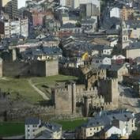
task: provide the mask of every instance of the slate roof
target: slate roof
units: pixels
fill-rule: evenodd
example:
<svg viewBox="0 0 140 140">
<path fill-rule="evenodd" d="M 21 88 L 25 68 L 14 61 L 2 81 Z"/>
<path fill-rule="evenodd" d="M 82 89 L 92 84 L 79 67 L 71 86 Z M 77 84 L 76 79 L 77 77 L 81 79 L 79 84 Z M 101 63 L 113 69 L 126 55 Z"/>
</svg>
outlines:
<svg viewBox="0 0 140 140">
<path fill-rule="evenodd" d="M 130 45 L 126 47 L 127 50 L 136 49 L 140 49 L 140 42 L 132 42 L 134 43 L 130 43 Z"/>
<path fill-rule="evenodd" d="M 120 19 L 113 17 L 111 18 L 110 18 L 104 21 L 106 22 L 103 23 L 103 27 L 106 29 L 111 29 L 116 25 L 120 24 L 121 23 Z M 116 31 L 114 30 L 113 30 L 114 32 Z"/>
<path fill-rule="evenodd" d="M 96 20 L 95 19 L 87 18 L 85 20 L 84 18 L 81 22 L 81 24 L 93 24 Z"/>
<path fill-rule="evenodd" d="M 140 62 L 140 57 L 138 57 L 136 58 L 135 59 L 136 62 Z"/>
<path fill-rule="evenodd" d="M 25 125 L 38 125 L 40 122 L 41 121 L 37 118 L 27 118 L 25 121 Z"/>
<path fill-rule="evenodd" d="M 129 21 L 125 21 L 126 25 L 129 25 L 131 29 L 132 28 L 140 28 L 140 24 L 139 20 L 127 20 Z"/>
<path fill-rule="evenodd" d="M 65 23 L 67 24 L 62 25 L 61 29 L 62 27 L 62 29 L 67 28 L 77 28 L 74 24 L 70 23 Z"/>
<path fill-rule="evenodd" d="M 62 50 L 58 47 L 54 47 L 56 46 L 52 47 L 45 47 L 39 48 L 41 47 L 31 48 L 27 49 L 26 51 L 22 53 L 24 56 L 25 57 L 35 56 L 44 55 L 52 55 L 50 56 L 57 55 L 62 55 Z"/>
<path fill-rule="evenodd" d="M 45 127 L 47 128 L 49 128 L 41 132 L 38 136 L 39 137 L 34 138 L 37 139 L 51 139 L 52 138 L 51 134 L 52 136 L 52 133 L 61 131 L 62 126 L 58 124 L 52 123 L 45 123 L 41 125 Z"/>
<path fill-rule="evenodd" d="M 110 65 L 101 65 L 100 64 L 99 69 L 105 69 L 105 70 L 110 68 Z"/>
<path fill-rule="evenodd" d="M 61 125 L 53 123 L 46 123 L 42 125 L 48 128 L 53 132 L 57 132 L 55 131 L 59 132 L 62 127 Z"/>
<path fill-rule="evenodd" d="M 117 71 L 123 67 L 123 63 L 122 65 L 113 64 L 115 65 L 110 65 L 112 66 L 108 69 L 112 71 Z"/>
<path fill-rule="evenodd" d="M 134 119 L 134 117 L 132 113 L 133 112 L 123 111 L 124 112 L 118 111 L 107 111 L 109 112 L 103 111 L 101 115 L 100 113 L 95 116 L 95 117 L 90 119 L 87 123 L 85 123 L 80 127 L 85 127 L 87 128 L 101 126 L 106 126 L 110 125 L 113 120 L 116 119 L 114 120 L 124 121 L 124 122 L 129 120 L 130 119 Z"/>
</svg>

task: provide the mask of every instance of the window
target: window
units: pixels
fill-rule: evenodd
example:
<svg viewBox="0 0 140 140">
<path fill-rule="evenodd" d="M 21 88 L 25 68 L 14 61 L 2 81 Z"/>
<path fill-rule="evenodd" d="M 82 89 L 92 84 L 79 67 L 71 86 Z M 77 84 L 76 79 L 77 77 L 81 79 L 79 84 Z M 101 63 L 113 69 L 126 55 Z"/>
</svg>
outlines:
<svg viewBox="0 0 140 140">
<path fill-rule="evenodd" d="M 92 130 L 92 128 L 89 129 Z"/>
</svg>

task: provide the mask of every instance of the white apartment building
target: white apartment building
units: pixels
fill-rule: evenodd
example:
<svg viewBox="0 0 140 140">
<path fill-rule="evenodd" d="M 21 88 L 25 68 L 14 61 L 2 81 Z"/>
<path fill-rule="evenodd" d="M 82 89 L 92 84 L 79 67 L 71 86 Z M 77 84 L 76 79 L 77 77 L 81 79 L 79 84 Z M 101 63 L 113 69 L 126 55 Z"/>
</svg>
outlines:
<svg viewBox="0 0 140 140">
<path fill-rule="evenodd" d="M 50 123 L 45 123 L 40 120 L 41 119 L 35 118 L 27 118 L 25 121 L 25 139 L 61 139 L 62 137 L 62 126 L 58 124 Z"/>
<path fill-rule="evenodd" d="M 36 118 L 29 118 L 25 120 L 25 139 L 33 139 L 35 137 L 34 132 L 39 129 L 39 127 L 41 124 L 41 120 L 40 120 Z"/>
<path fill-rule="evenodd" d="M 115 7 L 111 9 L 110 12 L 110 18 L 114 17 L 119 18 L 121 18 L 121 12 L 120 8 L 116 7 Z"/>
<path fill-rule="evenodd" d="M 18 9 L 19 9 L 26 6 L 26 1 L 28 0 L 18 0 Z"/>
<path fill-rule="evenodd" d="M 28 37 L 28 19 L 17 19 L 19 20 L 15 20 L 9 21 L 11 20 L 5 21 L 0 22 L 0 26 L 1 24 L 0 29 L 1 29 L 0 34 L 4 35 L 3 36 L 7 38 L 8 36 L 8 38 L 12 36 L 11 35 L 15 34 L 17 35 L 21 35 L 25 37 Z"/>
<path fill-rule="evenodd" d="M 117 110 L 115 111 L 103 111 L 98 114 L 94 117 L 88 120 L 88 122 L 82 125 L 78 128 L 76 130 L 76 138 L 80 139 L 87 139 L 94 136 L 95 134 L 99 132 L 100 133 L 100 137 L 102 137 L 102 130 L 106 130 L 106 128 L 108 128 L 108 126 L 112 126 L 108 129 L 107 130 L 107 133 L 105 133 L 107 138 L 110 137 L 111 134 L 119 134 L 123 137 L 124 137 L 128 138 L 132 133 L 134 131 L 137 129 L 136 124 L 136 118 L 134 113 L 127 111 L 121 111 Z"/>
</svg>

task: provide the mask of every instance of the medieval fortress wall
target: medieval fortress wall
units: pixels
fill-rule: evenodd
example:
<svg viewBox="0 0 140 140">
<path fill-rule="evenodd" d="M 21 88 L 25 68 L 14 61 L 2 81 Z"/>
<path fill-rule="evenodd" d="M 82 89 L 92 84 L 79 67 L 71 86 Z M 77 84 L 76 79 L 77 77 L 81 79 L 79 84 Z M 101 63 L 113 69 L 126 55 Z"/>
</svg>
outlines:
<svg viewBox="0 0 140 140">
<path fill-rule="evenodd" d="M 59 68 L 58 67 L 58 62 L 57 60 L 47 61 L 39 61 L 35 60 L 37 61 L 32 61 L 28 62 L 24 61 L 4 61 L 0 62 L 0 73 L 1 77 L 3 76 L 8 77 L 25 76 L 39 76 L 44 77 L 58 75 Z"/>
</svg>

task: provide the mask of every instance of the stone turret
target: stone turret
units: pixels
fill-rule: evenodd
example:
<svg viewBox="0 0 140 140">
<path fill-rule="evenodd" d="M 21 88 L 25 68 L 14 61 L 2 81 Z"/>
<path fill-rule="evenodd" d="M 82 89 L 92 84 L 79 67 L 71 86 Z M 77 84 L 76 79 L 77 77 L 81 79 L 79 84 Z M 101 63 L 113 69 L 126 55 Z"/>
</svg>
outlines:
<svg viewBox="0 0 140 140">
<path fill-rule="evenodd" d="M 57 114 L 61 114 L 63 115 L 67 114 L 71 115 L 76 113 L 76 84 L 74 82 L 68 82 L 70 83 L 66 83 L 65 86 L 66 87 L 61 87 L 54 89 L 53 94 L 53 99 L 55 107 L 56 112 Z"/>
<path fill-rule="evenodd" d="M 17 54 L 16 49 L 11 49 L 10 52 L 11 59 L 10 57 L 11 61 L 15 61 L 17 58 Z"/>
<path fill-rule="evenodd" d="M 88 117 L 89 113 L 89 105 L 91 100 L 90 97 L 86 96 L 84 96 L 84 116 L 87 117 Z"/>
<path fill-rule="evenodd" d="M 108 79 L 103 79 L 99 81 L 99 94 L 103 96 L 105 98 L 105 102 L 110 102 L 117 106 L 118 106 L 118 99 L 119 95 L 118 86 L 118 79 L 106 78 Z"/>
</svg>

